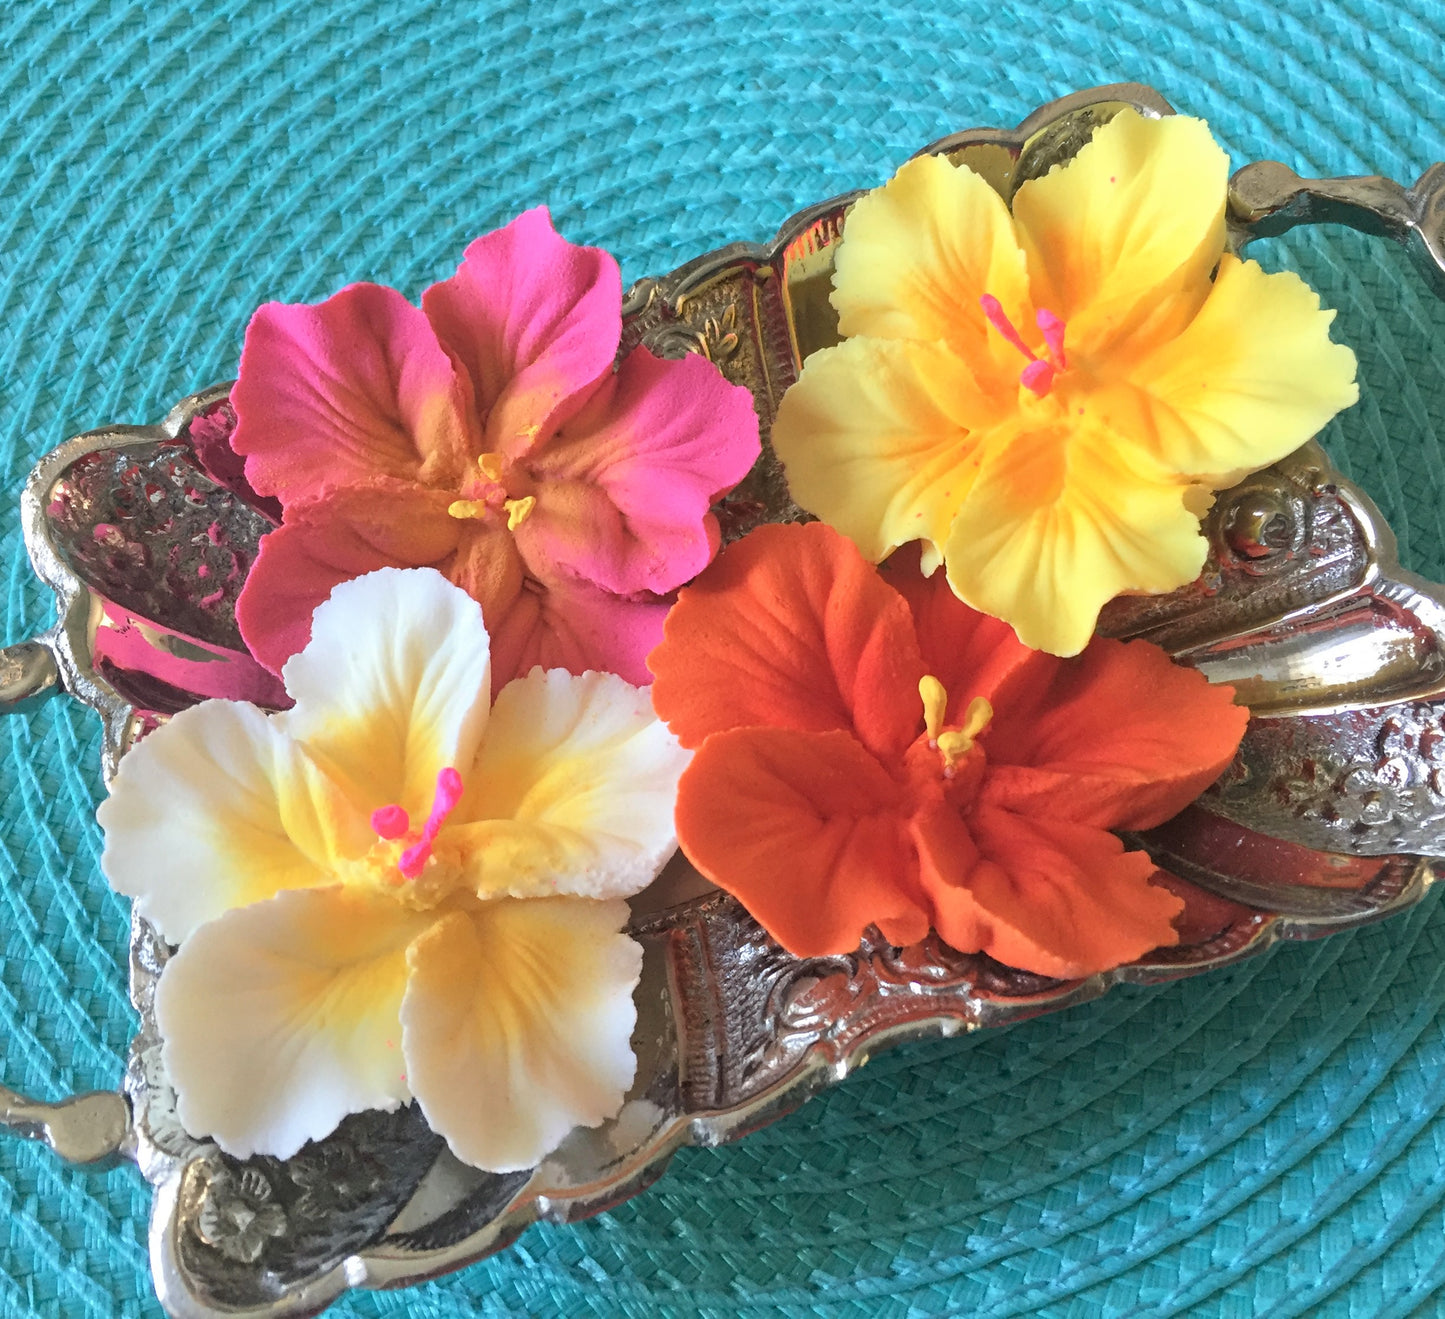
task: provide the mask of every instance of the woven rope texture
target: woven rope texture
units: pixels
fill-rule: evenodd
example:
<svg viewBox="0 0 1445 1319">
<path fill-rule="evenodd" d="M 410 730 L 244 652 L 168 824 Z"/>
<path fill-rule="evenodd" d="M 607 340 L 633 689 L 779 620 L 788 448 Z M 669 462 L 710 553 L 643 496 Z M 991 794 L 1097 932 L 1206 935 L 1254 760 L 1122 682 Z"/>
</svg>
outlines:
<svg viewBox="0 0 1445 1319">
<path fill-rule="evenodd" d="M 734 239 L 761 239 L 801 205 L 881 179 L 916 148 L 956 127 L 1013 123 L 1034 106 L 1080 86 L 1137 78 L 1210 121 L 1237 162 L 1273 156 L 1308 174 L 1383 173 L 1408 181 L 1445 152 L 1445 13 L 1435 0 L 1091 4 L 1054 0 L 831 0 L 472 3 L 467 0 L 16 1 L 0 7 L 0 483 L 6 642 L 48 626 L 54 604 L 31 577 L 18 534 L 17 496 L 33 461 L 69 434 L 108 421 L 153 421 L 181 394 L 232 374 L 248 312 L 263 299 L 315 300 L 360 277 L 415 292 L 451 270 L 466 241 L 536 202 L 550 203 L 563 233 L 617 252 L 630 280 Z M 1342 1315 L 1361 1319 L 1435 1313 L 1445 1273 L 1445 913 L 1433 901 L 1406 917 L 1162 990 L 1130 990 L 1005 1034 L 901 1050 L 779 1125 L 723 1151 L 684 1151 L 654 1190 L 591 1223 L 533 1229 L 505 1256 L 410 1293 L 354 1295 L 338 1316 L 599 1315 Z M 42 1096 L 116 1084 L 133 1024 L 124 989 L 126 911 L 97 876 L 97 722 L 64 698 L 0 724 L 0 1078 Z M 1360 352 L 1365 399 L 1325 436 L 1333 455 L 1383 506 L 1411 568 L 1445 577 L 1445 315 L 1398 254 L 1358 235 L 1316 232 L 1258 246 L 1265 263 L 1298 267 L 1340 311 L 1336 334 Z M 128 1316 L 154 1313 L 144 1242 L 150 1197 L 133 1170 L 77 1175 L 29 1145 L 0 1143 L 0 1316 Z"/>
</svg>

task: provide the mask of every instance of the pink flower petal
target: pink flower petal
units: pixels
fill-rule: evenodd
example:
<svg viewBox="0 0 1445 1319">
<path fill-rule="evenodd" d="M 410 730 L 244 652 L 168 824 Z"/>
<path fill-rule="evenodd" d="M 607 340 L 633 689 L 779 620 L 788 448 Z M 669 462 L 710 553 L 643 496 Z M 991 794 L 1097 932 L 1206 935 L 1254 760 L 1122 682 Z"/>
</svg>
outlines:
<svg viewBox="0 0 1445 1319">
<path fill-rule="evenodd" d="M 316 496 L 325 487 L 386 475 L 399 479 L 458 484 L 478 441 L 469 386 L 439 342 L 424 314 L 393 289 L 357 283 L 319 305 L 264 304 L 254 315 L 247 330 L 238 379 L 231 396 L 238 420 L 232 447 L 246 458 L 246 476 L 259 494 L 279 496 L 284 506 Z"/>
<path fill-rule="evenodd" d="M 749 390 L 727 383 L 709 361 L 697 356 L 667 362 L 640 348 L 633 350 L 558 437 L 532 452 L 525 465 L 538 484 L 537 506 L 517 533 L 524 557 L 545 559 L 616 593 L 669 592 L 692 578 L 708 564 L 717 546 L 718 528 L 708 506 L 745 476 L 760 453 L 757 418 Z"/>
<path fill-rule="evenodd" d="M 325 499 L 290 509 L 285 525 L 261 538 L 258 555 L 237 601 L 237 623 L 250 652 L 265 666 L 279 673 L 286 660 L 303 648 L 310 636 L 312 614 L 339 583 L 383 567 L 421 567 L 441 563 L 456 551 L 461 533 L 458 521 L 447 514 L 448 494 L 403 482 L 375 479 L 370 485 L 330 491 Z"/>
<path fill-rule="evenodd" d="M 537 207 L 469 245 L 455 277 L 426 289 L 422 304 L 437 333 L 470 374 L 485 427 L 483 450 L 515 457 L 526 452 L 539 433 L 548 434 L 582 404 L 595 384 L 611 370 L 621 333 L 621 279 L 616 260 L 599 249 L 570 244 L 555 232 L 546 207 Z"/>
<path fill-rule="evenodd" d="M 588 583 L 561 576 L 544 586 L 530 580 L 505 612 L 487 622 L 493 645 L 493 688 L 495 692 L 513 678 L 527 674 L 534 666 L 565 669 L 577 675 L 592 670 L 614 673 L 638 687 L 652 682 L 644 658 L 660 641 L 669 604 L 649 599 L 631 600 L 606 593 Z"/>
</svg>

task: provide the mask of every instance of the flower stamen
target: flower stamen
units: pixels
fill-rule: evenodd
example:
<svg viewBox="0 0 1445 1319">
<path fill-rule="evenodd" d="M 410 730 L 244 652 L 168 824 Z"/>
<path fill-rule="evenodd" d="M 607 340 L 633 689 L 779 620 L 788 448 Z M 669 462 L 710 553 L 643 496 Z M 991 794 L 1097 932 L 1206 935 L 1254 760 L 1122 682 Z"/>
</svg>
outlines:
<svg viewBox="0 0 1445 1319">
<path fill-rule="evenodd" d="M 382 807 L 373 812 L 370 819 L 372 829 L 380 838 L 390 841 L 403 837 L 411 827 L 408 812 L 398 804 L 391 804 Z"/>
<path fill-rule="evenodd" d="M 514 532 L 533 511 L 537 501 L 535 496 L 529 495 L 518 499 L 506 499 L 502 506 L 507 515 L 507 529 Z"/>
<path fill-rule="evenodd" d="M 421 873 L 432 853 L 432 845 L 446 818 L 459 802 L 463 793 L 463 784 L 458 770 L 446 766 L 437 775 L 435 796 L 430 814 L 417 842 L 403 852 L 398 861 L 398 868 L 406 879 L 414 879 Z"/>
<path fill-rule="evenodd" d="M 977 738 L 991 722 L 994 713 L 990 702 L 978 696 L 969 705 L 965 712 L 963 724 L 957 729 L 943 732 L 938 735 L 937 745 L 944 758 L 946 776 L 951 776 L 955 766 L 974 746 Z"/>
<path fill-rule="evenodd" d="M 924 707 L 925 730 L 930 744 L 943 755 L 945 777 L 952 777 L 955 766 L 973 747 L 977 738 L 993 718 L 992 705 L 981 696 L 971 701 L 965 712 L 962 725 L 954 729 L 945 729 L 944 723 L 948 701 L 947 693 L 941 682 L 932 675 L 926 675 L 919 681 L 919 691 Z"/>
<path fill-rule="evenodd" d="M 1043 335 L 1051 358 L 1059 371 L 1068 368 L 1064 345 L 1066 322 L 1044 307 L 1036 312 L 1036 322 Z"/>
<path fill-rule="evenodd" d="M 985 293 L 978 299 L 985 317 L 1002 338 L 1029 359 L 1019 376 L 1020 384 L 1040 398 L 1048 394 L 1058 372 L 1066 368 L 1067 362 L 1064 350 L 1065 322 L 1047 309 L 1040 309 L 1036 315 L 1036 321 L 1044 337 L 1050 360 L 1040 359 L 1029 347 L 1003 309 L 1001 302 L 993 295 Z"/>
</svg>

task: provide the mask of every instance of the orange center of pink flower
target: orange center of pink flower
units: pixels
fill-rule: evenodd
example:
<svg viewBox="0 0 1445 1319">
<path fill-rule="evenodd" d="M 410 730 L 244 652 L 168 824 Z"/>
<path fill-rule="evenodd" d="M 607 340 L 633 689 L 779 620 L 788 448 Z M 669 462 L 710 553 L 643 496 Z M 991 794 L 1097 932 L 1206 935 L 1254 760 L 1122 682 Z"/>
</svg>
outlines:
<svg viewBox="0 0 1445 1319">
<path fill-rule="evenodd" d="M 482 519 L 499 510 L 505 513 L 507 529 L 514 532 L 531 513 L 537 502 L 534 495 L 527 494 L 514 498 L 510 497 L 504 478 L 511 466 L 502 455 L 495 453 L 484 453 L 477 460 L 477 466 L 482 480 L 469 482 L 471 497 L 455 500 L 448 506 L 448 513 L 455 519 Z"/>
<path fill-rule="evenodd" d="M 981 696 L 969 702 L 961 724 L 951 728 L 944 724 L 949 697 L 941 682 L 931 674 L 920 679 L 919 690 L 924 709 L 925 730 L 930 745 L 942 756 L 944 778 L 953 778 L 958 764 L 974 747 L 977 739 L 993 718 L 992 705 Z"/>
<path fill-rule="evenodd" d="M 1004 311 L 999 300 L 991 294 L 984 293 L 979 300 L 987 321 L 1005 340 L 1028 359 L 1020 374 L 1020 384 L 1041 398 L 1047 395 L 1058 373 L 1068 367 L 1064 348 L 1065 322 L 1047 309 L 1040 309 L 1036 315 L 1036 322 L 1044 338 L 1048 360 L 1040 359 L 1029 347 Z"/>
<path fill-rule="evenodd" d="M 432 853 L 432 845 L 447 817 L 460 800 L 463 793 L 463 782 L 457 769 L 446 767 L 438 772 L 433 804 L 425 825 L 398 859 L 397 866 L 404 879 L 413 880 L 420 875 Z M 378 808 L 371 816 L 371 826 L 380 838 L 391 841 L 407 837 L 412 829 L 408 812 L 397 803 Z"/>
</svg>

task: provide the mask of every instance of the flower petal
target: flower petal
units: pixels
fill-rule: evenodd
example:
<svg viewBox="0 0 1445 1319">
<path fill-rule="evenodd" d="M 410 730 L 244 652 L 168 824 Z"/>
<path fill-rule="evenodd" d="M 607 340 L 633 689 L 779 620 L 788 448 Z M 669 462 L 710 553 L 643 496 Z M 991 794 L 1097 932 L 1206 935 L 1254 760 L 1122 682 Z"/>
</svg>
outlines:
<svg viewBox="0 0 1445 1319">
<path fill-rule="evenodd" d="M 482 748 L 465 779 L 467 792 L 437 846 L 439 857 L 454 855 L 476 879 L 479 897 L 569 894 L 593 898 L 630 897 L 654 879 L 677 848 L 672 817 L 677 781 L 690 758 L 653 713 L 648 693 L 613 675 L 594 672 L 581 675 L 535 669 L 527 676 L 507 684 L 498 695 Z"/>
<path fill-rule="evenodd" d="M 1149 642 L 1097 639 L 1075 660 L 1041 657 L 1009 685 L 1007 699 L 999 703 L 984 742 L 990 767 L 982 791 L 984 801 L 1024 815 L 1044 816 L 1107 829 L 1148 829 L 1174 816 L 1220 775 L 1232 758 L 1248 724 L 1248 710 L 1233 703 L 1231 687 L 1211 685 L 1200 673 L 1173 662 L 1163 650 Z"/>
<path fill-rule="evenodd" d="M 642 594 L 637 598 L 618 596 L 561 572 L 542 580 L 530 575 L 498 614 L 487 617 L 492 642 L 493 690 L 536 667 L 565 669 L 577 675 L 592 670 L 615 673 L 636 686 L 646 686 L 651 680 L 645 658 L 662 638 L 668 603 Z"/>
<path fill-rule="evenodd" d="M 1009 624 L 971 608 L 958 598 L 941 572 L 925 579 L 918 570 L 917 555 L 911 548 L 898 552 L 879 568 L 881 577 L 904 597 L 910 605 L 925 671 L 938 679 L 949 697 L 944 722 L 960 723 L 968 706 L 979 696 L 999 706 L 1000 692 L 1018 671 L 1049 659 L 1020 642 Z"/>
<path fill-rule="evenodd" d="M 259 552 L 237 601 L 237 624 L 252 655 L 277 674 L 287 660 L 303 648 L 310 636 L 313 612 L 339 583 L 383 567 L 414 567 L 446 562 L 459 546 L 460 523 L 446 514 L 447 495 L 409 482 L 376 480 L 364 485 L 331 489 L 318 501 L 300 504 L 288 511 L 286 524 L 261 538 Z"/>
<path fill-rule="evenodd" d="M 685 747 L 697 747 L 708 736 L 729 728 L 763 725 L 807 731 L 850 730 L 872 752 L 884 758 L 899 755 L 922 726 L 918 682 L 924 674 L 906 602 L 879 578 L 850 542 L 823 524 L 761 526 L 725 550 L 695 584 L 683 590 L 666 623 L 664 643 L 648 658 L 654 674 L 653 704 Z"/>
<path fill-rule="evenodd" d="M 1201 120 L 1181 116 L 1147 119 L 1126 108 L 1099 129 L 1071 161 L 1019 186 L 1012 212 L 1028 261 L 1035 303 L 1066 321 L 1070 354 L 1094 358 L 1128 344 L 1150 344 L 1181 329 L 1208 291 L 1208 277 L 1224 249 L 1228 158 Z"/>
<path fill-rule="evenodd" d="M 925 936 L 930 921 L 919 891 L 916 857 L 906 831 L 903 789 L 848 731 L 800 732 L 789 729 L 752 727 L 712 734 L 702 745 L 679 784 L 677 831 L 683 851 L 703 875 L 736 896 L 773 938 L 798 957 L 852 951 L 869 925 L 877 923 L 891 943 L 913 943 Z"/>
<path fill-rule="evenodd" d="M 1205 305 L 1181 334 L 1165 342 L 1129 370 L 1129 378 L 1145 395 L 1151 442 L 1161 457 L 1178 471 L 1196 475 L 1218 489 L 1290 453 L 1324 427 L 1335 414 L 1358 400 L 1355 356 L 1350 348 L 1329 341 L 1329 327 L 1336 313 L 1321 309 L 1318 295 L 1292 272 L 1266 273 L 1256 263 L 1225 254 Z"/>
<path fill-rule="evenodd" d="M 371 835 L 365 818 L 288 738 L 279 719 L 239 702 L 209 701 L 184 710 L 132 747 L 121 761 L 109 795 L 96 812 L 106 838 L 101 867 L 115 890 L 137 899 L 138 910 L 173 944 L 187 940 L 199 926 L 231 909 L 259 902 L 281 891 L 334 883 L 333 860 L 365 849 Z"/>
<path fill-rule="evenodd" d="M 389 897 L 339 887 L 286 894 L 228 914 L 192 933 L 166 967 L 157 990 L 156 1009 L 165 1065 L 177 1092 L 179 1118 L 190 1133 L 211 1136 L 228 1154 L 243 1158 L 259 1153 L 287 1159 L 307 1141 L 323 1138 L 348 1114 L 374 1108 L 391 1110 L 410 1099 L 399 1014 L 408 974 L 406 947 L 437 920 L 435 913 L 412 913 Z"/>
<path fill-rule="evenodd" d="M 547 558 L 560 568 L 618 594 L 671 591 L 704 569 L 717 547 L 718 528 L 708 506 L 745 476 L 760 453 L 757 417 L 749 390 L 727 383 L 712 363 L 697 355 L 667 362 L 638 347 L 626 356 L 616 374 L 606 378 L 581 413 L 570 421 L 559 437 L 540 443 L 526 463 L 538 486 L 536 507 L 516 531 L 527 559 Z"/>
<path fill-rule="evenodd" d="M 641 946 L 620 931 L 629 915 L 625 902 L 555 898 L 519 901 L 503 899 L 454 912 L 417 941 L 408 954 L 413 974 L 401 1010 L 409 1082 L 428 1122 L 463 1162 L 493 1172 L 513 1171 L 534 1166 L 576 1126 L 594 1127 L 618 1112 L 637 1067 L 630 1040 L 637 1016 L 632 994 L 641 976 Z"/>
<path fill-rule="evenodd" d="M 866 558 L 877 563 L 898 546 L 921 539 L 925 572 L 935 569 L 955 514 L 976 477 L 988 431 L 1000 420 L 1017 387 L 1004 400 L 985 396 L 964 358 L 946 345 L 855 339 L 811 355 L 794 385 L 784 394 L 772 432 L 773 447 L 785 467 L 790 494 L 797 503 L 852 539 Z"/>
<path fill-rule="evenodd" d="M 1025 645 L 1055 654 L 1075 655 L 1089 642 L 1102 604 L 1124 591 L 1165 592 L 1195 580 L 1208 550 L 1198 522 L 1210 499 L 1206 492 L 1164 475 L 1142 452 L 1092 430 L 1071 431 L 1060 422 L 1020 432 L 1010 444 L 996 448 L 960 511 L 944 552 L 949 583 L 965 602 L 1011 624 Z"/>
<path fill-rule="evenodd" d="M 461 473 L 478 439 L 468 383 L 458 372 L 423 314 L 393 289 L 357 283 L 318 305 L 265 304 L 255 313 L 247 329 L 238 378 L 230 396 L 239 421 L 231 445 L 246 458 L 246 477 L 260 494 L 280 496 L 284 507 L 339 483 L 365 481 L 380 474 L 402 480 L 453 478 Z"/>
<path fill-rule="evenodd" d="M 282 677 L 297 705 L 286 716 L 288 731 L 367 813 L 397 803 L 415 820 L 425 819 L 434 797 L 438 771 L 449 766 L 466 775 L 475 758 L 490 706 L 489 640 L 479 605 L 435 570 L 386 568 L 338 585 L 315 613 L 310 643 L 287 663 Z"/>
<path fill-rule="evenodd" d="M 527 452 L 539 434 L 548 435 L 585 401 L 590 390 L 611 370 L 621 334 L 621 276 L 615 259 L 600 249 L 571 244 L 557 234 L 545 206 L 522 213 L 507 226 L 472 241 L 455 276 L 426 290 L 422 306 L 439 336 L 469 372 L 485 422 L 484 451 L 515 457 Z"/>
<path fill-rule="evenodd" d="M 991 388 L 1014 393 L 1024 360 L 986 321 L 979 299 L 987 293 L 997 298 L 1013 324 L 1038 345 L 1024 259 L 1007 206 L 989 184 L 967 167 L 956 167 L 943 156 L 921 156 L 903 165 L 888 183 L 862 197 L 848 212 L 837 256 L 832 300 L 839 313 L 839 328 L 842 335 L 947 343 L 952 354 L 970 362 Z"/>
<path fill-rule="evenodd" d="M 1038 974 L 1066 978 L 1082 977 L 1123 964 L 1155 948 L 1174 945 L 1179 940 L 1171 919 L 1184 908 L 1181 900 L 1165 888 L 1149 883 L 1156 867 L 1143 852 L 1125 852 L 1121 840 L 1105 831 L 1056 819 L 1022 816 L 988 807 L 975 812 L 968 823 L 982 858 L 967 875 L 967 914 L 983 910 L 993 922 L 991 938 L 981 950 L 1007 965 Z M 951 944 L 948 893 L 935 889 L 939 934 Z"/>
</svg>

